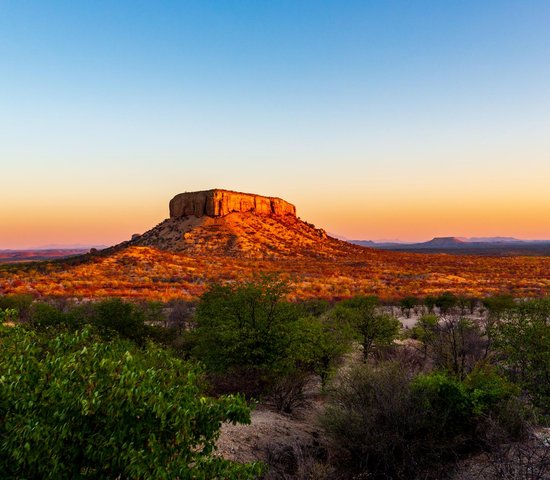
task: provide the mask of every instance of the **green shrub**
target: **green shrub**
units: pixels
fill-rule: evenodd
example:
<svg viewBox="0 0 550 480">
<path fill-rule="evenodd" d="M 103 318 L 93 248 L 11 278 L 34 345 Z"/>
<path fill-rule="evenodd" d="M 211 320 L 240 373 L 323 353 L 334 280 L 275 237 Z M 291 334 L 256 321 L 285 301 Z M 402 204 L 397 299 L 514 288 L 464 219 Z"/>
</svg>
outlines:
<svg viewBox="0 0 550 480">
<path fill-rule="evenodd" d="M 478 427 L 488 416 L 498 422 L 500 413 L 508 407 L 516 392 L 513 386 L 490 370 L 478 370 L 464 381 L 441 372 L 422 375 L 412 378 L 408 370 L 398 363 L 380 364 L 375 368 L 366 365 L 351 370 L 331 392 L 327 408 L 321 420 L 335 447 L 344 451 L 355 473 L 367 474 L 371 478 L 411 479 L 416 478 L 442 478 L 448 462 L 482 448 L 484 439 Z"/>
<path fill-rule="evenodd" d="M 283 300 L 288 288 L 285 283 L 271 278 L 266 278 L 259 281 L 223 286 L 214 284 L 201 298 L 196 311 L 196 319 L 197 327 L 194 333 L 196 343 L 195 354 L 211 371 L 226 372 L 236 368 L 247 368 L 259 370 L 271 370 L 282 367 L 292 339 L 294 325 L 299 320 L 299 308 Z"/>
<path fill-rule="evenodd" d="M 31 307 L 28 314 L 28 322 L 33 328 L 40 329 L 56 326 L 65 327 L 74 330 L 90 325 L 106 340 L 117 337 L 131 340 L 140 345 L 144 345 L 148 339 L 161 339 L 164 329 L 146 324 L 158 316 L 159 307 L 154 304 L 147 304 L 141 305 L 128 302 L 118 298 L 114 298 L 78 305 L 71 304 L 62 306 L 58 306 L 51 303 L 35 302 Z"/>
<path fill-rule="evenodd" d="M 200 390 L 200 371 L 152 345 L 146 350 L 138 349 L 131 343 L 119 340 L 109 342 L 93 337 L 89 330 L 67 333 L 52 337 L 20 327 L 0 327 L 0 419 L 0 477 L 59 479 L 88 478 L 170 479 L 254 478 L 259 472 L 259 466 L 234 464 L 212 454 L 222 421 L 249 423 L 249 411 L 243 399 L 237 397 L 207 398 Z"/>
<path fill-rule="evenodd" d="M 495 295 L 497 296 L 488 297 L 482 300 L 483 305 L 489 312 L 490 318 L 498 318 L 507 311 L 512 310 L 516 307 L 516 303 L 514 298 L 510 295 Z"/>
<path fill-rule="evenodd" d="M 305 314 L 304 305 L 291 304 L 284 299 L 288 286 L 276 278 L 266 277 L 257 281 L 224 286 L 214 285 L 202 296 L 197 308 L 196 317 L 197 329 L 190 334 L 195 343 L 193 354 L 208 367 L 216 391 L 239 391 L 253 397 L 268 395 L 279 410 L 289 411 L 302 402 L 303 389 L 312 373 L 319 375 L 324 386 L 336 362 L 348 348 L 353 338 L 353 333 L 347 320 L 334 314 L 335 310 L 330 310 L 317 317 Z M 325 306 L 320 306 L 319 311 L 324 310 Z"/>
<path fill-rule="evenodd" d="M 18 311 L 20 319 L 26 321 L 29 310 L 34 300 L 33 295 L 23 294 L 9 294 L 11 295 L 0 296 L 0 309 L 14 309 Z"/>
<path fill-rule="evenodd" d="M 7 322 L 14 322 L 17 320 L 18 316 L 18 312 L 17 310 L 12 308 L 8 308 L 4 310 L 0 308 L 0 323 Z"/>
<path fill-rule="evenodd" d="M 356 333 L 356 336 L 363 349 L 364 360 L 366 360 L 375 349 L 380 349 L 389 346 L 397 338 L 401 324 L 396 318 L 377 309 L 379 302 L 377 297 L 357 297 L 341 302 L 335 309 L 338 315 L 346 317 L 348 322 L 352 325 Z"/>
<path fill-rule="evenodd" d="M 491 332 L 496 350 L 500 353 L 507 372 L 513 381 L 519 382 L 531 396 L 535 404 L 539 406 L 545 414 L 550 414 L 550 298 L 520 302 L 515 309 L 506 311 L 499 320 L 492 324 Z"/>
<path fill-rule="evenodd" d="M 29 322 L 32 327 L 40 329 L 53 326 L 72 325 L 73 321 L 72 317 L 55 306 L 45 303 L 36 303 L 32 305 L 29 316 Z"/>
</svg>

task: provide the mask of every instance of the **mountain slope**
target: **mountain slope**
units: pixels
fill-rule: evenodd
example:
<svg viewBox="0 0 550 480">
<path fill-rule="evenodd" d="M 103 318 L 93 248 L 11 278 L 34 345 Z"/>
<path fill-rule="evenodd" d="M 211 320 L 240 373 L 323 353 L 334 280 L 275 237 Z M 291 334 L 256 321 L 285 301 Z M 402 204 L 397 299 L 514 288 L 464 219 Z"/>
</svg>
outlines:
<svg viewBox="0 0 550 480">
<path fill-rule="evenodd" d="M 330 257 L 348 255 L 358 248 L 348 243 L 328 236 L 325 231 L 296 217 L 294 206 L 281 199 L 221 190 L 181 194 L 171 201 L 171 217 L 152 229 L 124 244 L 126 246 L 144 246 L 189 255 L 210 254 L 242 258 L 273 259 L 295 257 Z M 270 206 L 276 200 L 275 207 Z"/>
</svg>

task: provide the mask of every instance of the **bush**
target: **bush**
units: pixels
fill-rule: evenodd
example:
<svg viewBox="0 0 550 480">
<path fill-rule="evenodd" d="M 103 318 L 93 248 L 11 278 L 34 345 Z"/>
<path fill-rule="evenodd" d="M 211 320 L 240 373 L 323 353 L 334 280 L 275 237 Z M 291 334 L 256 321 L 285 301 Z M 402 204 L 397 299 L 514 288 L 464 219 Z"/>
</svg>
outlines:
<svg viewBox="0 0 550 480">
<path fill-rule="evenodd" d="M 546 414 L 550 414 L 550 299 L 523 301 L 515 309 L 506 311 L 498 321 L 492 324 L 492 335 L 496 349 L 501 355 L 507 371 L 512 380 L 521 383 L 533 400 Z"/>
<path fill-rule="evenodd" d="M 9 322 L 13 323 L 17 320 L 18 316 L 18 311 L 15 309 L 6 309 L 4 310 L 0 308 L 0 323 Z"/>
<path fill-rule="evenodd" d="M 350 350 L 354 336 L 354 332 L 346 317 L 339 314 L 339 309 L 334 309 L 318 317 L 310 317 L 301 319 L 295 324 L 287 357 L 295 366 L 299 366 L 301 370 L 319 375 L 323 389 L 327 384 L 328 379 L 334 371 L 337 363 L 346 352 Z"/>
<path fill-rule="evenodd" d="M 32 327 L 39 329 L 55 326 L 66 325 L 73 325 L 73 321 L 72 317 L 55 306 L 45 303 L 35 303 L 31 308 L 29 316 L 29 322 Z"/>
<path fill-rule="evenodd" d="M 9 294 L 11 295 L 0 296 L 0 309 L 4 309 L 17 310 L 19 314 L 20 319 L 24 321 L 28 320 L 28 313 L 31 306 L 34 300 L 33 296 L 26 294 Z"/>
<path fill-rule="evenodd" d="M 419 430 L 417 424 L 421 413 L 412 400 L 409 374 L 398 364 L 383 364 L 376 370 L 365 365 L 354 369 L 342 377 L 340 383 L 331 391 L 327 407 L 320 420 L 335 447 L 346 454 L 345 463 L 356 473 L 365 473 L 376 478 L 413 478 L 408 475 L 416 471 L 417 463 L 423 459 L 414 458 L 418 455 L 418 447 L 423 439 L 414 439 Z"/>
<path fill-rule="evenodd" d="M 223 388 L 232 387 L 230 391 L 245 392 L 254 398 L 266 394 L 279 410 L 290 411 L 302 403 L 303 389 L 312 373 L 319 375 L 324 386 L 336 362 L 350 345 L 353 333 L 346 319 L 333 315 L 334 311 L 330 310 L 317 317 L 306 315 L 304 305 L 291 304 L 283 299 L 288 287 L 284 282 L 272 277 L 266 277 L 256 281 L 225 286 L 214 285 L 201 298 L 196 311 L 196 330 L 190 334 L 195 340 L 194 355 L 208 366 L 211 377 L 216 382 L 214 391 L 228 391 Z M 323 311 L 325 306 L 316 305 L 315 310 Z"/>
<path fill-rule="evenodd" d="M 429 357 L 436 368 L 447 371 L 463 380 L 479 363 L 487 358 L 489 351 L 489 341 L 476 323 L 469 319 L 456 317 L 445 317 L 441 319 L 431 313 L 421 317 L 411 331 L 411 337 L 423 342 L 423 350 L 425 357 Z"/>
<path fill-rule="evenodd" d="M 336 308 L 342 311 L 341 315 L 347 315 L 348 320 L 355 330 L 358 340 L 363 348 L 364 359 L 366 360 L 375 349 L 380 349 L 389 346 L 397 338 L 401 324 L 396 318 L 388 314 L 381 312 L 377 309 L 378 301 L 377 297 L 357 297 L 352 299 L 341 302 Z"/>
<path fill-rule="evenodd" d="M 478 371 L 463 382 L 444 373 L 433 373 L 412 378 L 410 374 L 402 365 L 387 363 L 374 368 L 365 365 L 349 372 L 331 393 L 327 407 L 321 421 L 335 446 L 345 452 L 356 473 L 362 473 L 377 478 L 412 479 L 417 478 L 441 478 L 446 463 L 482 447 L 483 442 L 476 427 L 485 417 L 491 415 L 495 418 L 514 396 L 517 390 L 505 380 L 490 370 Z"/>
<path fill-rule="evenodd" d="M 449 313 L 453 308 L 457 306 L 458 302 L 458 298 L 451 292 L 444 292 L 435 298 L 435 304 L 439 309 L 441 314 L 445 315 Z"/>
<path fill-rule="evenodd" d="M 101 300 L 97 302 L 92 302 L 77 306 L 72 305 L 58 306 L 48 303 L 35 302 L 30 308 L 28 315 L 29 324 L 34 328 L 41 330 L 48 327 L 59 326 L 75 330 L 91 324 L 100 335 L 107 340 L 117 337 L 131 340 L 139 345 L 145 345 L 148 339 L 157 339 L 162 340 L 166 329 L 150 326 L 146 322 L 150 322 L 155 318 L 151 303 L 140 305 L 125 301 L 118 298 Z M 159 307 L 157 306 L 156 310 L 158 315 Z"/>
<path fill-rule="evenodd" d="M 88 329 L 52 337 L 18 327 L 0 327 L 0 366 L 2 373 L 0 383 L 0 477 L 59 479 L 86 478 L 203 478 L 252 478 L 259 474 L 259 466 L 235 464 L 212 455 L 222 421 L 249 423 L 249 411 L 242 398 L 237 397 L 207 398 L 200 391 L 200 370 L 151 345 L 145 352 L 122 340 L 107 342 L 93 337 Z"/>
<path fill-rule="evenodd" d="M 498 318 L 502 315 L 507 311 L 512 310 L 516 307 L 516 303 L 514 298 L 510 295 L 495 295 L 497 296 L 488 297 L 482 300 L 482 304 L 489 312 L 491 319 Z"/>
<path fill-rule="evenodd" d="M 195 355 L 213 371 L 227 372 L 235 368 L 246 368 L 271 371 L 275 368 L 282 368 L 281 362 L 285 360 L 291 340 L 293 326 L 299 317 L 299 309 L 283 300 L 287 290 L 286 284 L 275 279 L 265 278 L 260 281 L 225 286 L 213 285 L 201 298 L 196 311 L 196 319 L 197 327 L 194 334 L 196 340 Z"/>
</svg>

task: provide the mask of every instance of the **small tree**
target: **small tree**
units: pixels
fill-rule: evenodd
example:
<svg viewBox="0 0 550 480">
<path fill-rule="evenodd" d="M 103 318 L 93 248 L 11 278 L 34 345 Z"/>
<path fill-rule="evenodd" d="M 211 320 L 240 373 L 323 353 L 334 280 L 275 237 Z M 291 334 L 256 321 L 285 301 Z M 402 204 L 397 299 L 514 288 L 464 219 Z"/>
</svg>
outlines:
<svg viewBox="0 0 550 480">
<path fill-rule="evenodd" d="M 381 312 L 377 309 L 377 299 L 370 297 L 358 297 L 341 303 L 340 308 L 346 309 L 349 319 L 355 330 L 359 341 L 363 348 L 364 359 L 366 360 L 376 347 L 377 348 L 389 346 L 398 335 L 400 326 L 400 322 L 394 317 L 388 314 Z"/>
<path fill-rule="evenodd" d="M 196 342 L 195 354 L 212 370 L 226 372 L 234 368 L 246 368 L 262 370 L 270 370 L 284 358 L 291 340 L 293 325 L 299 318 L 299 312 L 296 307 L 284 301 L 284 296 L 287 292 L 287 284 L 275 278 L 267 277 L 259 281 L 230 285 L 213 285 L 201 298 L 196 311 L 196 319 L 197 327 L 195 332 Z"/>
<path fill-rule="evenodd" d="M 511 310 L 515 309 L 516 305 L 515 299 L 510 295 L 498 295 L 494 296 L 485 298 L 482 302 L 485 307 L 488 311 L 491 319 L 495 320 L 499 318 L 507 312 Z"/>
<path fill-rule="evenodd" d="M 413 377 L 403 365 L 392 363 L 382 363 L 374 367 L 364 365 L 354 368 L 342 375 L 340 383 L 333 388 L 321 421 L 335 448 L 343 450 L 346 454 L 347 467 L 369 478 L 379 479 L 445 478 L 449 467 L 444 464 L 479 448 L 481 443 L 476 425 L 488 416 L 497 414 L 517 392 L 507 381 L 490 371 L 478 371 L 463 382 L 444 373 L 434 373 Z"/>
<path fill-rule="evenodd" d="M 402 312 L 406 314 L 407 318 L 410 318 L 411 311 L 419 302 L 417 298 L 412 296 L 408 296 L 403 298 L 400 302 Z"/>
<path fill-rule="evenodd" d="M 507 370 L 513 380 L 519 381 L 532 396 L 536 404 L 542 408 L 545 412 L 550 413 L 550 299 L 544 299 L 521 302 L 515 309 L 506 311 L 500 320 L 492 324 L 491 329 L 495 347 L 503 356 L 508 368 Z"/>
<path fill-rule="evenodd" d="M 424 303 L 429 313 L 433 313 L 436 305 L 436 297 L 432 296 L 426 296 L 424 300 Z"/>
<path fill-rule="evenodd" d="M 28 313 L 31 306 L 34 300 L 33 295 L 23 294 L 9 294 L 11 295 L 0 296 L 0 309 L 9 310 L 17 310 L 19 318 L 23 321 L 26 321 L 28 318 Z"/>
<path fill-rule="evenodd" d="M 458 298 L 451 292 L 445 292 L 435 298 L 435 306 L 437 306 L 441 314 L 446 315 L 451 312 L 451 311 L 458 303 Z"/>
<path fill-rule="evenodd" d="M 302 319 L 296 325 L 293 341 L 289 349 L 289 359 L 296 364 L 300 364 L 307 370 L 319 375 L 323 390 L 330 376 L 334 369 L 337 361 L 350 349 L 354 335 L 354 331 L 346 316 L 341 314 L 342 310 L 334 309 L 318 317 L 310 317 Z"/>
<path fill-rule="evenodd" d="M 488 340 L 476 323 L 466 318 L 455 317 L 439 318 L 434 315 L 424 315 L 412 329 L 412 336 L 423 343 L 423 350 L 425 357 L 430 357 L 437 368 L 445 370 L 462 379 L 475 368 L 478 362 L 486 358 L 488 354 Z"/>
<path fill-rule="evenodd" d="M 439 326 L 439 318 L 433 314 L 426 314 L 419 318 L 417 322 L 411 330 L 411 337 L 422 342 L 423 348 L 424 358 L 426 358 L 428 354 L 428 347 L 433 344 L 437 334 Z"/>
</svg>

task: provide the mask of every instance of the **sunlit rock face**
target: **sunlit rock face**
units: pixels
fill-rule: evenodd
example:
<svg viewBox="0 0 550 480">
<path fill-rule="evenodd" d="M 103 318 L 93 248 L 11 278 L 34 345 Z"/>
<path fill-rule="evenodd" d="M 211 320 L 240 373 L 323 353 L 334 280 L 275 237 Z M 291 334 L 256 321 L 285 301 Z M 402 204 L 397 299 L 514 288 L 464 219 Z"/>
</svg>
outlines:
<svg viewBox="0 0 550 480">
<path fill-rule="evenodd" d="M 205 216 L 216 217 L 222 217 L 233 212 L 248 212 L 260 215 L 277 215 L 282 216 L 289 215 L 296 216 L 296 211 L 295 206 L 279 198 L 262 196 L 253 194 L 243 193 L 219 189 L 203 191 L 182 193 L 175 196 L 170 202 L 170 218 L 178 218 L 190 216 L 201 217 Z"/>
</svg>

